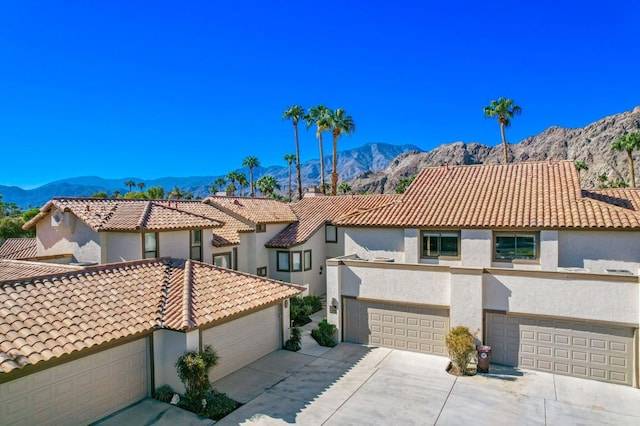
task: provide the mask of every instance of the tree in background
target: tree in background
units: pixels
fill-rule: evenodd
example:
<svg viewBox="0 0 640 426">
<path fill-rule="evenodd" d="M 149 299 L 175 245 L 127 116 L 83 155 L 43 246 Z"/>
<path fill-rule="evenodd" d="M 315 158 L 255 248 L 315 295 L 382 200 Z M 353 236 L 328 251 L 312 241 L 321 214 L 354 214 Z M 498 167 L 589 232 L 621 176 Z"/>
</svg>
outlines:
<svg viewBox="0 0 640 426">
<path fill-rule="evenodd" d="M 305 109 L 298 105 L 294 105 L 284 111 L 282 118 L 291 120 L 294 127 L 295 145 L 296 151 L 295 155 L 296 163 L 297 176 L 298 190 L 298 198 L 302 200 L 302 181 L 301 177 L 300 154 L 299 144 L 298 129 L 298 122 L 305 119 Z M 289 197 L 291 201 L 291 193 Z M 288 185 L 291 187 L 291 184 Z"/>
<path fill-rule="evenodd" d="M 246 177 L 243 173 L 239 173 L 237 177 L 237 181 L 239 186 L 240 186 L 240 191 L 239 195 L 242 196 L 243 196 L 244 192 L 244 188 L 248 186 L 250 184 L 249 183 Z"/>
<path fill-rule="evenodd" d="M 326 193 L 325 189 L 325 182 L 324 159 L 323 148 L 322 133 L 329 130 L 330 126 L 328 120 L 330 109 L 322 105 L 318 105 L 310 108 L 308 113 L 303 117 L 307 124 L 306 128 L 309 129 L 312 125 L 316 125 L 316 136 L 319 142 L 320 166 L 320 171 L 321 181 L 320 183 L 323 193 Z"/>
<path fill-rule="evenodd" d="M 339 185 L 339 189 L 342 194 L 346 194 L 352 190 L 351 186 L 348 183 L 344 182 Z"/>
<path fill-rule="evenodd" d="M 119 190 L 114 190 L 112 193 L 112 197 L 110 198 L 120 198 L 121 192 Z"/>
<path fill-rule="evenodd" d="M 295 159 L 296 159 L 296 155 L 294 154 L 284 154 L 286 155 L 282 158 L 287 162 L 288 166 L 288 188 L 289 200 L 291 203 L 292 199 L 292 164 Z M 302 198 L 302 194 L 298 194 L 300 195 L 300 200 Z M 299 187 L 300 191 L 298 192 L 301 193 L 301 188 Z"/>
<path fill-rule="evenodd" d="M 405 193 L 407 189 L 410 185 L 415 179 L 415 176 L 414 176 L 410 178 L 401 178 L 395 188 L 395 192 L 398 194 L 401 194 Z"/>
<path fill-rule="evenodd" d="M 225 191 L 227 196 L 233 196 L 235 195 L 236 187 L 234 183 L 235 182 L 231 182 L 226 186 Z"/>
<path fill-rule="evenodd" d="M 574 163 L 574 165 L 578 173 L 578 176 L 580 182 L 581 171 L 587 171 L 589 168 L 585 161 L 580 160 L 576 160 Z"/>
<path fill-rule="evenodd" d="M 270 197 L 275 197 L 275 190 L 279 190 L 280 187 L 277 181 L 273 176 L 269 175 L 264 175 L 256 181 L 257 188 L 261 191 L 263 195 Z"/>
<path fill-rule="evenodd" d="M 500 125 L 501 135 L 504 152 L 504 162 L 506 165 L 509 161 L 508 156 L 508 144 L 506 139 L 505 130 L 506 127 L 510 127 L 511 121 L 515 115 L 521 114 L 522 110 L 520 106 L 516 105 L 513 100 L 501 97 L 497 100 L 492 100 L 488 106 L 484 107 L 483 111 L 486 118 L 496 118 Z"/>
<path fill-rule="evenodd" d="M 129 180 L 124 183 L 125 186 L 129 187 L 129 192 L 131 192 L 133 187 L 136 186 L 136 182 L 133 181 L 133 180 Z"/>
<path fill-rule="evenodd" d="M 249 168 L 250 184 L 250 197 L 255 197 L 255 190 L 253 176 L 253 169 L 260 166 L 260 163 L 257 157 L 253 156 L 248 156 L 242 161 L 242 166 Z"/>
<path fill-rule="evenodd" d="M 233 190 L 231 193 L 232 196 L 235 196 L 235 192 L 237 188 L 235 184 L 239 181 L 238 180 L 241 173 L 234 171 L 227 173 L 226 179 L 227 178 L 230 182 L 232 184 L 227 186 L 227 193 L 229 193 L 229 189 L 232 188 Z"/>
<path fill-rule="evenodd" d="M 149 187 L 146 192 L 149 199 L 156 199 L 160 200 L 165 198 L 165 192 L 164 188 L 160 185 L 152 187 Z"/>
<path fill-rule="evenodd" d="M 175 186 L 172 190 L 168 195 L 168 199 L 180 200 L 180 199 L 184 198 L 187 193 L 179 188 L 178 186 Z"/>
<path fill-rule="evenodd" d="M 222 188 L 226 185 L 226 179 L 222 177 L 219 177 L 214 180 L 213 184 L 209 187 L 210 192 L 213 193 L 218 192 L 222 192 Z M 215 189 L 217 186 L 217 192 Z"/>
<path fill-rule="evenodd" d="M 91 198 L 106 199 L 108 198 L 107 194 L 105 191 L 101 191 L 95 193 L 90 196 Z"/>
<path fill-rule="evenodd" d="M 619 151 L 617 152 L 625 151 L 627 154 L 630 176 L 631 187 L 634 188 L 636 187 L 633 155 L 633 151 L 640 149 L 640 132 L 636 132 L 632 133 L 627 133 L 617 139 L 612 143 L 611 148 L 614 151 Z"/>
<path fill-rule="evenodd" d="M 144 182 L 139 182 L 137 185 L 141 192 L 142 191 L 143 191 L 146 185 Z"/>
<path fill-rule="evenodd" d="M 331 183 L 331 195 L 337 195 L 337 190 L 339 177 L 337 170 L 338 140 L 342 134 L 351 135 L 355 130 L 355 123 L 352 117 L 346 113 L 346 112 L 343 108 L 339 108 L 334 111 L 330 111 L 328 117 L 328 124 L 331 130 L 333 138 L 332 166 Z"/>
</svg>

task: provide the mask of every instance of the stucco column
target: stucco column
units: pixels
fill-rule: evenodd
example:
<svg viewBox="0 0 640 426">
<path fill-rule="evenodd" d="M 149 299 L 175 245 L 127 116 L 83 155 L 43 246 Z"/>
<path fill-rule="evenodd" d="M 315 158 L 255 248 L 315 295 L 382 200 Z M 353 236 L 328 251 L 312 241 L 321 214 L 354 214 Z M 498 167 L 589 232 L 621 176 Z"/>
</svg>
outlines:
<svg viewBox="0 0 640 426">
<path fill-rule="evenodd" d="M 341 296 L 342 292 L 341 271 L 341 262 L 337 260 L 327 260 L 326 267 L 327 290 L 326 297 L 326 305 L 327 321 L 330 323 L 335 325 L 337 329 L 337 335 L 336 337 L 338 342 L 342 341 L 341 319 L 342 303 Z"/>
<path fill-rule="evenodd" d="M 558 231 L 554 230 L 552 231 L 540 231 L 540 262 L 542 270 L 553 271 L 557 271 L 558 265 L 558 258 L 559 254 L 558 249 Z"/>
<path fill-rule="evenodd" d="M 483 287 L 482 280 L 483 268 L 451 268 L 450 307 L 450 325 L 452 328 L 458 326 L 464 326 L 468 327 L 471 333 L 476 335 L 478 343 L 482 342 L 483 330 Z"/>
<path fill-rule="evenodd" d="M 419 263 L 419 251 L 420 247 L 419 242 L 419 230 L 417 229 L 406 228 L 404 231 L 404 263 Z"/>
</svg>

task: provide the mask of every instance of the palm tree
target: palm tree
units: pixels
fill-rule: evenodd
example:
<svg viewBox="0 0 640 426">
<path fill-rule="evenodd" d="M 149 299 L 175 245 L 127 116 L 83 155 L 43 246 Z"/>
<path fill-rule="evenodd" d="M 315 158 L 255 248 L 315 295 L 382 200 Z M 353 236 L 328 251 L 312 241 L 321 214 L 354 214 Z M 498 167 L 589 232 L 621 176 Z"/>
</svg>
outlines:
<svg viewBox="0 0 640 426">
<path fill-rule="evenodd" d="M 168 195 L 168 199 L 172 199 L 179 200 L 183 198 L 184 196 L 188 194 L 186 192 L 181 190 L 178 186 L 175 186 L 172 190 Z"/>
<path fill-rule="evenodd" d="M 294 127 L 294 130 L 296 153 L 295 155 L 296 163 L 298 190 L 299 199 L 302 199 L 302 181 L 301 177 L 300 154 L 299 146 L 298 129 L 298 121 L 305 119 L 305 109 L 298 105 L 294 105 L 284 111 L 282 118 L 291 120 Z M 289 198 L 291 199 L 291 193 Z M 291 187 L 291 184 L 288 185 Z"/>
<path fill-rule="evenodd" d="M 112 198 L 119 198 L 119 197 L 121 194 L 122 193 L 118 190 L 114 190 L 112 193 Z"/>
<path fill-rule="evenodd" d="M 239 186 L 240 186 L 240 194 L 238 195 L 242 196 L 244 191 L 243 191 L 245 187 L 249 184 L 246 177 L 243 173 L 239 173 L 237 177 L 237 181 Z"/>
<path fill-rule="evenodd" d="M 493 118 L 495 116 L 500 125 L 502 141 L 504 150 L 504 160 L 505 164 L 508 163 L 508 145 L 505 134 L 505 128 L 510 127 L 512 118 L 516 115 L 521 114 L 522 110 L 520 106 L 514 104 L 513 100 L 501 97 L 497 100 L 492 100 L 488 106 L 484 107 L 483 111 L 486 118 Z"/>
<path fill-rule="evenodd" d="M 136 186 L 136 182 L 132 181 L 133 180 L 129 180 L 124 183 L 125 185 L 125 186 L 129 187 L 129 192 L 131 192 L 133 186 Z"/>
<path fill-rule="evenodd" d="M 611 148 L 614 151 L 624 151 L 627 153 L 630 175 L 631 187 L 634 188 L 636 187 L 635 182 L 635 176 L 633 155 L 632 154 L 634 150 L 640 149 L 640 132 L 636 132 L 634 133 L 627 133 L 620 137 L 612 143 Z"/>
<path fill-rule="evenodd" d="M 339 185 L 339 189 L 342 194 L 346 194 L 352 190 L 351 186 L 348 183 L 344 182 Z"/>
<path fill-rule="evenodd" d="M 296 154 L 284 154 L 286 155 L 282 158 L 287 162 L 289 169 L 288 179 L 289 195 L 289 201 L 292 201 L 292 173 L 291 166 L 293 162 L 296 158 Z M 299 200 L 303 197 L 299 194 L 300 196 Z M 301 192 L 300 190 L 299 193 Z"/>
<path fill-rule="evenodd" d="M 236 188 L 235 184 L 238 180 L 241 173 L 234 171 L 228 173 L 226 177 L 231 183 L 232 189 L 233 187 L 232 195 L 235 196 L 235 192 Z M 227 191 L 228 193 L 229 186 L 227 187 Z"/>
<path fill-rule="evenodd" d="M 318 138 L 319 144 L 320 162 L 321 188 L 324 194 L 325 183 L 324 160 L 323 150 L 322 133 L 329 130 L 330 128 L 328 121 L 328 117 L 331 110 L 323 105 L 319 105 L 310 108 L 308 113 L 303 117 L 307 124 L 306 128 L 309 129 L 311 125 L 316 125 L 316 137 Z"/>
<path fill-rule="evenodd" d="M 266 196 L 273 196 L 276 189 L 280 189 L 280 186 L 277 181 L 273 176 L 269 175 L 264 175 L 256 181 L 256 185 L 261 192 Z"/>
<path fill-rule="evenodd" d="M 327 123 L 328 123 L 331 129 L 333 137 L 332 169 L 331 180 L 331 195 L 337 195 L 338 180 L 339 178 L 337 170 L 338 139 L 342 134 L 351 135 L 355 130 L 355 123 L 352 117 L 346 113 L 346 112 L 343 108 L 339 108 L 330 112 Z"/>
<path fill-rule="evenodd" d="M 143 182 L 139 182 L 137 185 L 141 192 L 145 188 L 146 184 Z"/>
<path fill-rule="evenodd" d="M 210 191 L 213 193 L 217 191 L 213 190 L 211 189 L 217 187 L 218 191 L 218 192 L 222 192 L 222 188 L 224 187 L 226 183 L 226 179 L 222 177 L 219 177 L 215 179 L 213 183 L 210 187 Z"/>
<path fill-rule="evenodd" d="M 165 195 L 165 193 L 164 188 L 160 185 L 157 186 L 148 188 L 146 192 L 149 199 L 164 199 Z"/>
<path fill-rule="evenodd" d="M 249 168 L 250 180 L 250 196 L 253 197 L 255 196 L 255 193 L 253 177 L 253 168 L 255 167 L 259 167 L 260 163 L 257 157 L 252 156 L 248 156 L 243 160 L 242 165 L 242 166 L 247 167 Z"/>
</svg>

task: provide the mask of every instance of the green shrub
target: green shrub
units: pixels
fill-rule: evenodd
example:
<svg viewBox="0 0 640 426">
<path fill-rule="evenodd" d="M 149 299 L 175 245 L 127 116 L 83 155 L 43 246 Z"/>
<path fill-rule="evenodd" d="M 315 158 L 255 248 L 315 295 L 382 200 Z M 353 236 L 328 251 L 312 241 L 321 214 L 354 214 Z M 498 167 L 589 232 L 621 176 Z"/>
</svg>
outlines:
<svg viewBox="0 0 640 426">
<path fill-rule="evenodd" d="M 194 351 L 186 351 L 178 360 L 175 365 L 180 379 L 186 387 L 186 393 L 185 397 L 190 400 L 193 399 L 199 399 L 211 386 L 208 375 L 209 369 L 217 365 L 218 357 L 216 353 L 211 346 L 207 345 L 202 352 Z"/>
<path fill-rule="evenodd" d="M 301 348 L 302 332 L 300 328 L 296 327 L 291 329 L 291 338 L 286 341 L 284 347 L 286 350 L 293 351 L 299 351 Z"/>
<path fill-rule="evenodd" d="M 155 390 L 154 395 L 153 393 L 153 398 L 162 402 L 169 403 L 175 393 L 173 389 L 168 385 L 163 385 Z"/>
<path fill-rule="evenodd" d="M 312 330 L 311 334 L 313 338 L 317 341 L 319 345 L 329 347 L 333 347 L 336 345 L 335 336 L 336 330 L 336 326 L 332 324 L 328 323 L 325 317 L 318 325 L 318 327 Z"/>
<path fill-rule="evenodd" d="M 311 322 L 310 316 L 312 312 L 312 308 L 304 302 L 303 298 L 299 297 L 294 297 L 290 299 L 290 318 L 293 322 L 293 325 L 297 327 L 302 326 Z"/>
<path fill-rule="evenodd" d="M 221 419 L 239 407 L 240 404 L 226 395 L 226 394 L 213 389 L 205 393 L 206 405 L 199 414 L 200 415 L 216 421 Z"/>
<path fill-rule="evenodd" d="M 313 313 L 318 312 L 322 310 L 322 304 L 321 300 L 317 296 L 309 295 L 304 297 L 303 296 L 303 300 L 304 304 L 311 307 L 311 313 Z"/>
<path fill-rule="evenodd" d="M 467 367 L 475 351 L 475 341 L 474 337 L 470 332 L 467 326 L 458 326 L 451 329 L 444 339 L 447 347 L 449 357 L 451 361 L 451 373 L 459 376 L 467 374 Z"/>
</svg>

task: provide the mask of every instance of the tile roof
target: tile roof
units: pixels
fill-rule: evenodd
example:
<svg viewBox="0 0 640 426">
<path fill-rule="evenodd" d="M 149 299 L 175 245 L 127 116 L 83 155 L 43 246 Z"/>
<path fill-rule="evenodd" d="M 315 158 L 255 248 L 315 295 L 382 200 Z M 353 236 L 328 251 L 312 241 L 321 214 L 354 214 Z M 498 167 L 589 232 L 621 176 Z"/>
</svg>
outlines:
<svg viewBox="0 0 640 426">
<path fill-rule="evenodd" d="M 195 261 L 163 258 L 91 267 L 82 270 L 4 283 L 0 284 L 0 374 L 107 342 L 160 328 L 187 330 L 298 295 L 304 289 L 298 286 L 234 271 Z"/>
<path fill-rule="evenodd" d="M 302 291 L 301 287 L 193 261 L 167 258 L 147 260 L 89 267 L 79 271 L 67 272 L 19 281 L 0 283 L 0 373 L 6 373 L 25 366 L 65 355 L 107 342 L 160 328 L 186 330 L 295 296 Z"/>
<path fill-rule="evenodd" d="M 554 162 L 529 162 L 506 164 L 429 167 L 422 170 L 399 201 L 388 206 L 343 217 L 335 223 L 342 226 L 429 227 L 482 228 L 568 228 L 635 229 L 640 228 L 640 215 L 637 209 L 622 207 L 606 194 L 616 194 L 626 200 L 630 206 L 637 206 L 640 199 L 636 190 L 598 191 L 582 191 L 579 186 L 578 174 L 572 161 L 568 161 Z"/>
<path fill-rule="evenodd" d="M 287 223 L 295 222 L 297 219 L 289 205 L 274 199 L 267 198 L 234 197 L 218 196 L 209 196 L 203 202 L 209 203 L 227 212 L 235 215 L 253 224 L 264 224 Z"/>
<path fill-rule="evenodd" d="M 150 200 L 130 199 L 60 198 L 54 198 L 43 207 L 38 215 L 24 225 L 24 229 L 31 229 L 55 209 L 73 214 L 95 231 L 154 231 L 205 228 L 212 228 L 214 236 L 214 245 L 221 246 L 235 244 L 240 244 L 238 232 L 252 232 L 252 228 L 235 218 L 208 204 L 198 201 Z"/>
<path fill-rule="evenodd" d="M 290 224 L 268 242 L 265 246 L 273 248 L 286 248 L 304 243 L 320 228 L 326 224 L 338 219 L 343 216 L 385 206 L 399 200 L 400 195 L 344 195 L 340 196 L 324 196 L 304 198 L 291 206 L 299 221 Z"/>
<path fill-rule="evenodd" d="M 38 276 L 47 275 L 77 270 L 82 268 L 78 266 L 50 263 L 28 261 L 9 259 L 0 259 L 0 282 L 12 280 L 20 280 Z"/>
<path fill-rule="evenodd" d="M 0 259 L 24 259 L 36 257 L 37 253 L 36 238 L 8 238 L 4 243 L 0 245 Z"/>
</svg>

